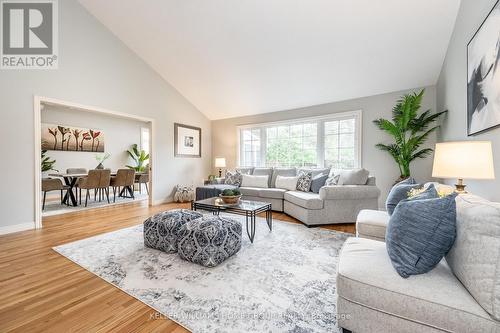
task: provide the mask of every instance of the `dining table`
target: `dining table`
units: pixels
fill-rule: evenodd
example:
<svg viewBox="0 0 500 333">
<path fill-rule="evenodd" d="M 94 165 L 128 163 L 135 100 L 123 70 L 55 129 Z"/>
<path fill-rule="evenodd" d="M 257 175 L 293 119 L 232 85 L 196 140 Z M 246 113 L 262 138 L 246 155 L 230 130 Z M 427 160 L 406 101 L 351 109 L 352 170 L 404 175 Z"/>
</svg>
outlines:
<svg viewBox="0 0 500 333">
<path fill-rule="evenodd" d="M 69 187 L 64 196 L 62 202 L 69 205 L 70 204 L 73 206 L 77 206 L 78 204 L 75 194 L 72 190 L 75 188 L 77 180 L 80 178 L 87 177 L 89 173 L 52 173 L 47 176 L 52 177 L 62 178 L 65 184 Z M 124 186 L 121 190 L 119 194 L 120 197 L 125 197 L 125 192 L 128 192 L 133 197 L 133 186 Z M 136 172 L 136 176 L 145 173 L 143 172 Z M 111 176 L 116 176 L 116 172 L 111 172 Z"/>
</svg>

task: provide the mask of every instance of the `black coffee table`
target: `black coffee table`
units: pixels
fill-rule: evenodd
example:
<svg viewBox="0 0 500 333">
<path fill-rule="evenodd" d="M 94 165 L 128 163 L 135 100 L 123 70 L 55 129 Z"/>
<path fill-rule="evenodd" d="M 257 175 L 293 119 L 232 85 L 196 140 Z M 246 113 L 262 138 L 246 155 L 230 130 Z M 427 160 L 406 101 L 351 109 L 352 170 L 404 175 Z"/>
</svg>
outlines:
<svg viewBox="0 0 500 333">
<path fill-rule="evenodd" d="M 255 236 L 256 218 L 257 214 L 264 213 L 266 214 L 266 221 L 270 231 L 272 231 L 272 212 L 270 203 L 245 200 L 240 200 L 238 204 L 225 204 L 220 198 L 215 197 L 192 202 L 192 210 L 204 210 L 209 211 L 217 215 L 222 211 L 223 212 L 245 216 L 246 218 L 246 232 L 252 244 Z M 249 226 L 249 220 L 250 222 L 250 229 Z"/>
</svg>

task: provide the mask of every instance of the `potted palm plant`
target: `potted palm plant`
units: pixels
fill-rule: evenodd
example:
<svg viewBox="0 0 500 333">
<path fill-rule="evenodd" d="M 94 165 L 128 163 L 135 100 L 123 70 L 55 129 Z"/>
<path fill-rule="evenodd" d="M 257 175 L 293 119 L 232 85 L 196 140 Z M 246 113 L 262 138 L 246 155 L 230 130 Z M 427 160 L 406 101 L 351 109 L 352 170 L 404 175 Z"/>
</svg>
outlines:
<svg viewBox="0 0 500 333">
<path fill-rule="evenodd" d="M 41 150 L 41 164 L 42 178 L 46 177 L 47 176 L 46 174 L 50 171 L 54 171 L 59 172 L 58 170 L 54 168 L 56 161 L 47 156 L 47 150 Z"/>
<path fill-rule="evenodd" d="M 440 127 L 437 125 L 433 125 L 436 120 L 448 110 L 432 114 L 431 110 L 427 110 L 419 114 L 424 93 L 424 88 L 418 93 L 405 94 L 397 102 L 392 111 L 392 121 L 381 118 L 373 121 L 376 126 L 390 135 L 394 141 L 389 144 L 384 144 L 380 143 L 375 146 L 381 150 L 388 152 L 393 158 L 397 164 L 400 172 L 400 176 L 398 182 L 411 176 L 410 163 L 417 158 L 427 158 L 434 150 L 430 148 L 421 148 L 428 138 L 430 134 Z"/>
<path fill-rule="evenodd" d="M 129 150 L 127 150 L 127 152 L 131 158 L 132 158 L 135 163 L 135 166 L 127 165 L 128 168 L 133 169 L 137 172 L 144 172 L 148 167 L 148 163 L 146 163 L 149 159 L 150 155 L 148 154 L 143 150 L 139 150 L 137 144 L 133 144 Z"/>
</svg>

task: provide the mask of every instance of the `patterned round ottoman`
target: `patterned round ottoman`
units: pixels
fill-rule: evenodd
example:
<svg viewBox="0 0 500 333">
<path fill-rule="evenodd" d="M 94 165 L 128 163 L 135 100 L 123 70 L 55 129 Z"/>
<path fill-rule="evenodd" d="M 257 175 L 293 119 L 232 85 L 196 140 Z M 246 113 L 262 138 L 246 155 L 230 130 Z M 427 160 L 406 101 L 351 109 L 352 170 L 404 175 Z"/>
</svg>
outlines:
<svg viewBox="0 0 500 333">
<path fill-rule="evenodd" d="M 144 229 L 143 233 L 145 246 L 163 251 L 169 253 L 173 253 L 177 252 L 178 233 L 181 227 L 188 222 L 204 216 L 200 213 L 185 209 L 177 209 L 173 210 L 167 211 L 155 215 L 149 218 L 144 221 Z"/>
<path fill-rule="evenodd" d="M 181 258 L 191 262 L 199 264 L 206 267 L 213 267 L 218 265 L 234 254 L 238 252 L 241 247 L 242 231 L 242 226 L 239 221 L 225 217 L 207 215 L 201 218 L 183 225 L 179 231 L 178 252 Z"/>
</svg>

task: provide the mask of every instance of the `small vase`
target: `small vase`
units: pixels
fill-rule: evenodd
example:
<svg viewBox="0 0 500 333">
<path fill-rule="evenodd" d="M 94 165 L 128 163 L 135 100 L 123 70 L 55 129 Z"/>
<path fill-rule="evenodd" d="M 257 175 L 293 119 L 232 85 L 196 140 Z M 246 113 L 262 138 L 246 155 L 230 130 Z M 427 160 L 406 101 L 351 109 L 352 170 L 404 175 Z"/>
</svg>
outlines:
<svg viewBox="0 0 500 333">
<path fill-rule="evenodd" d="M 99 163 L 96 167 L 95 169 L 101 170 L 105 168 L 104 167 L 102 163 Z"/>
</svg>

